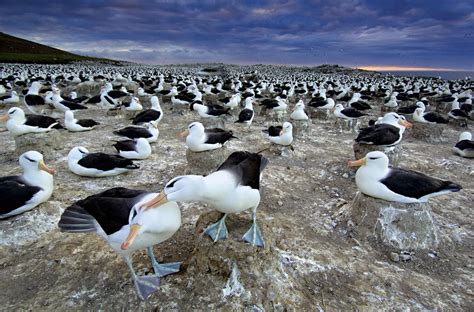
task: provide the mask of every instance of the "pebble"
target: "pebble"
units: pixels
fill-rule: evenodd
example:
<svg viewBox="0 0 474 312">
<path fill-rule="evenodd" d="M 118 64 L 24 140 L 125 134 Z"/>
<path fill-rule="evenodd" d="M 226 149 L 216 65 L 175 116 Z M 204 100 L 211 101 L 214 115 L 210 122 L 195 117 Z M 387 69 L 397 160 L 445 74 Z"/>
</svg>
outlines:
<svg viewBox="0 0 474 312">
<path fill-rule="evenodd" d="M 283 202 L 282 201 L 278 201 L 277 203 L 279 206 L 283 206 Z"/>
<path fill-rule="evenodd" d="M 411 260 L 411 255 L 407 254 L 401 254 L 400 257 L 401 261 L 402 261 L 406 262 Z"/>
<path fill-rule="evenodd" d="M 348 179 L 349 177 L 350 176 L 346 173 L 345 172 L 342 176 L 343 178 Z"/>
<path fill-rule="evenodd" d="M 398 262 L 400 261 L 400 257 L 398 253 L 392 252 L 391 251 L 389 258 L 390 256 L 390 260 L 392 260 L 394 262 Z"/>
</svg>

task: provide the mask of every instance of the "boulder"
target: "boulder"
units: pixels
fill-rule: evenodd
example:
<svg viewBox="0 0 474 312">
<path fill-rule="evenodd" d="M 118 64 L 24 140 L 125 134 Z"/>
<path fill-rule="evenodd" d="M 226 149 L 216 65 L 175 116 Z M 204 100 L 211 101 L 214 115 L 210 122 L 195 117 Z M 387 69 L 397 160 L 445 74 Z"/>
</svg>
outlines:
<svg viewBox="0 0 474 312">
<path fill-rule="evenodd" d="M 389 202 L 384 200 L 373 198 L 358 192 L 353 200 L 349 210 L 349 224 L 356 238 L 363 242 L 374 238 L 389 247 L 399 250 L 418 250 L 435 249 L 438 245 L 439 241 L 438 234 L 438 228 L 432 214 L 431 209 L 428 203 L 403 204 L 404 203 Z"/>
</svg>

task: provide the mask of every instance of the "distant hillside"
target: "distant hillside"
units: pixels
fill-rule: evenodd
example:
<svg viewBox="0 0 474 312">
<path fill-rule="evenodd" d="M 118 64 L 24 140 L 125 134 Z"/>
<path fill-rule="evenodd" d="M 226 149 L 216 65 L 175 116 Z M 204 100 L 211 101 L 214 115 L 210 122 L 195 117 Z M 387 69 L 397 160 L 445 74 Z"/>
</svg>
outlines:
<svg viewBox="0 0 474 312">
<path fill-rule="evenodd" d="M 91 61 L 119 65 L 125 62 L 101 58 L 97 58 L 78 55 L 27 40 L 16 37 L 0 32 L 0 63 L 28 63 L 51 64 L 61 64 L 82 61 Z"/>
</svg>

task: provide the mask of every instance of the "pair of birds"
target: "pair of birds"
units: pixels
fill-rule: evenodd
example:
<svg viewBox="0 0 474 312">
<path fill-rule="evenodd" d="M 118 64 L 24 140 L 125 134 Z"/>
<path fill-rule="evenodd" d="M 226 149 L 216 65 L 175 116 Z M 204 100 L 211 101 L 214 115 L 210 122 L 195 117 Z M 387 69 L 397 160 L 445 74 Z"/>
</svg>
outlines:
<svg viewBox="0 0 474 312">
<path fill-rule="evenodd" d="M 224 221 L 228 214 L 252 209 L 253 217 L 253 224 L 242 239 L 256 246 L 264 247 L 262 234 L 256 222 L 256 210 L 260 202 L 260 186 L 261 174 L 269 161 L 260 154 L 240 151 L 232 153 L 216 171 L 206 176 L 189 175 L 176 177 L 169 181 L 160 193 L 154 193 L 141 190 L 134 190 L 123 188 L 114 188 L 78 201 L 67 208 L 62 215 L 58 225 L 63 232 L 95 232 L 105 239 L 118 254 L 123 256 L 129 267 L 139 297 L 144 300 L 159 287 L 160 277 L 179 271 L 180 263 L 159 264 L 153 254 L 152 246 L 160 243 L 171 237 L 179 229 L 181 222 L 180 210 L 176 202 L 184 202 L 197 201 L 206 203 L 225 214 L 218 222 L 209 226 L 204 232 L 215 241 L 227 238 L 228 232 Z M 156 275 L 140 276 L 135 272 L 131 259 L 132 252 L 146 247 Z"/>
</svg>

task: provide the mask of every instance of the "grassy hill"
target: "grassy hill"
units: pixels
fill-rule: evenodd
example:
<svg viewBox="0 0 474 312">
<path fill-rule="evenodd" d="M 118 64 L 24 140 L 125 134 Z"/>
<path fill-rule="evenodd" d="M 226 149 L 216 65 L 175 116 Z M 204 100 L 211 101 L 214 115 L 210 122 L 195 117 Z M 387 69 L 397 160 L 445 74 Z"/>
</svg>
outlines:
<svg viewBox="0 0 474 312">
<path fill-rule="evenodd" d="M 16 37 L 0 32 L 0 63 L 26 63 L 49 64 L 62 64 L 81 61 L 91 61 L 119 65 L 126 62 L 101 58 L 83 56 L 71 53 L 44 45 L 31 41 Z"/>
</svg>

